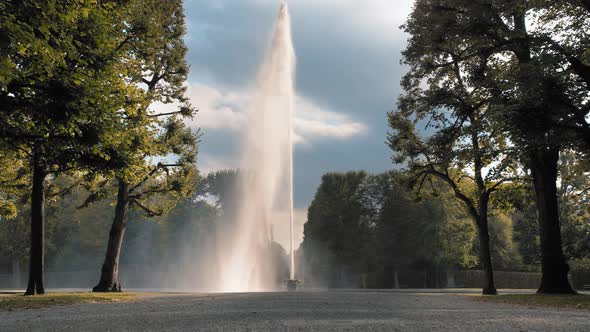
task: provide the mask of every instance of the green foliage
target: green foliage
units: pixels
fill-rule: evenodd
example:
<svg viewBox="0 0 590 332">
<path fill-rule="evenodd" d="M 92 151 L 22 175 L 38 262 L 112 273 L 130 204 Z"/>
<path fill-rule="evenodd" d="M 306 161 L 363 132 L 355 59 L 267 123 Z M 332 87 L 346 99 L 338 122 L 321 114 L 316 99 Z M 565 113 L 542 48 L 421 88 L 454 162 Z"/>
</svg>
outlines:
<svg viewBox="0 0 590 332">
<path fill-rule="evenodd" d="M 19 214 L 14 218 L 7 220 L 0 220 L 0 242 L 3 244 L 0 247 L 0 256 L 3 257 L 18 261 L 24 261 L 28 253 L 28 248 L 29 244 L 28 240 L 30 236 L 29 226 L 30 222 L 27 217 L 28 217 L 28 209 L 19 209 Z M 17 208 L 22 208 L 22 206 L 16 205 Z"/>
<path fill-rule="evenodd" d="M 16 217 L 18 212 L 17 205 L 19 201 L 26 197 L 26 193 L 27 183 L 30 181 L 28 177 L 29 173 L 22 161 L 18 159 L 18 155 L 8 152 L 0 153 L 0 168 L 2 171 L 0 174 L 0 220 L 12 219 Z"/>
<path fill-rule="evenodd" d="M 474 2 L 418 0 L 412 13 L 402 29 L 411 36 L 402 55 L 402 63 L 411 67 L 402 80 L 403 93 L 399 98 L 397 110 L 388 114 L 389 125 L 393 129 L 388 138 L 388 144 L 393 152 L 393 161 L 407 167 L 410 185 L 420 192 L 427 190 L 437 194 L 435 179 L 446 185 L 464 206 L 478 231 L 480 261 L 486 273 L 483 285 L 485 294 L 496 293 L 493 277 L 492 249 L 495 245 L 490 239 L 489 213 L 494 204 L 499 208 L 504 201 L 495 202 L 496 193 L 507 187 L 514 187 L 523 175 L 518 162 L 519 151 L 515 147 L 508 130 L 496 120 L 499 109 L 498 94 L 508 88 L 489 84 L 487 80 L 503 70 L 501 63 L 489 58 L 490 50 L 481 50 L 479 43 L 486 40 L 487 35 L 481 31 L 492 18 L 486 17 L 489 3 Z M 466 34 L 471 34 L 474 29 L 481 38 L 462 38 Z M 473 21 L 471 15 L 484 16 L 478 21 Z"/>
<path fill-rule="evenodd" d="M 236 189 L 239 183 L 239 172 L 236 170 L 222 170 L 214 172 L 208 174 L 199 184 L 197 192 L 197 195 L 206 198 L 206 196 L 211 195 L 216 201 L 217 206 L 224 210 L 225 213 L 231 213 L 232 207 L 237 207 Z"/>
<path fill-rule="evenodd" d="M 395 173 L 389 173 L 384 175 L 388 180 L 381 183 L 386 191 L 377 231 L 383 251 L 380 255 L 384 260 L 382 264 L 386 265 L 391 264 L 401 267 L 423 265 L 430 266 L 472 268 L 477 264 L 478 259 L 473 254 L 473 246 L 476 236 L 475 228 L 462 208 L 454 201 L 452 196 L 447 193 L 443 193 L 436 198 L 432 197 L 427 197 L 417 200 L 411 190 L 405 187 L 404 175 Z"/>
<path fill-rule="evenodd" d="M 590 169 L 588 166 L 588 161 L 582 154 L 569 151 L 567 151 L 561 154 L 559 171 L 560 175 L 559 200 L 560 214 L 562 225 L 563 242 L 566 258 L 571 259 L 590 257 Z"/>
<path fill-rule="evenodd" d="M 522 269 L 522 259 L 519 253 L 518 243 L 514 241 L 514 231 L 513 220 L 507 214 L 497 214 L 490 219 L 490 231 L 492 247 L 492 256 L 494 260 L 494 265 L 497 270 L 506 271 L 517 271 Z"/>
<path fill-rule="evenodd" d="M 590 272 L 590 257 L 584 257 L 586 258 L 573 259 L 569 261 L 572 271 L 576 272 L 580 271 L 581 272 Z"/>
<path fill-rule="evenodd" d="M 333 287 L 352 286 L 393 287 L 391 272 L 412 269 L 416 270 L 441 271 L 447 268 L 472 268 L 478 263 L 472 252 L 475 238 L 475 229 L 461 208 L 448 196 L 418 200 L 405 185 L 405 175 L 395 172 L 373 175 L 362 172 L 343 173 L 329 173 L 324 176 L 308 212 L 308 221 L 305 225 L 303 248 L 306 266 L 306 279 L 316 283 L 325 283 Z"/>
<path fill-rule="evenodd" d="M 326 243 L 328 248 L 334 255 L 337 264 L 342 264 L 356 267 L 362 263 L 362 250 L 364 241 L 363 236 L 367 236 L 370 225 L 366 217 L 367 213 L 361 203 L 361 185 L 368 175 L 364 172 L 351 172 L 344 174 L 330 173 L 322 176 L 322 182 L 308 211 L 308 220 L 304 232 L 306 238 Z"/>
<path fill-rule="evenodd" d="M 587 32 L 590 20 L 590 8 L 584 1 L 489 1 L 417 0 L 413 11 L 403 29 L 411 35 L 402 59 L 411 68 L 401 83 L 406 93 L 400 98 L 399 111 L 390 115 L 390 124 L 394 130 L 388 143 L 396 153 L 394 160 L 407 162 L 410 170 L 437 176 L 447 182 L 471 211 L 471 215 L 485 216 L 489 195 L 497 184 L 507 180 L 504 176 L 521 175 L 520 167 L 530 169 L 537 199 L 543 252 L 544 276 L 540 292 L 571 292 L 567 279 L 567 266 L 562 256 L 558 206 L 555 193 L 557 176 L 557 157 L 560 151 L 574 149 L 582 153 L 588 153 L 590 133 L 587 102 L 590 97 L 590 64 L 587 56 L 589 41 Z M 452 178 L 450 169 L 461 178 L 473 176 L 471 187 L 476 188 L 475 200 Z M 414 128 L 422 120 L 432 126 L 419 133 Z M 467 154 L 456 153 L 465 143 L 470 144 Z M 463 127 L 472 127 L 471 135 L 462 137 Z M 426 177 L 417 176 L 418 184 L 424 183 Z M 495 172 L 508 166 L 506 174 Z"/>
<path fill-rule="evenodd" d="M 577 1 L 476 1 L 468 2 L 452 0 L 421 0 L 416 2 L 415 9 L 404 28 L 412 37 L 403 57 L 417 59 L 421 64 L 413 68 L 411 76 L 418 77 L 430 72 L 442 72 L 454 70 L 457 62 L 463 63 L 460 69 L 466 83 L 484 88 L 483 93 L 493 101 L 493 118 L 504 129 L 510 132 L 511 141 L 522 149 L 533 149 L 542 146 L 565 147 L 572 145 L 582 146 L 582 141 L 588 142 L 590 124 L 583 118 L 589 113 L 584 105 L 590 92 L 585 79 L 590 72 L 587 63 L 589 11 Z"/>
<path fill-rule="evenodd" d="M 61 172 L 75 169 L 101 158 L 99 147 L 101 142 L 109 140 L 106 136 L 119 121 L 121 108 L 127 105 L 127 97 L 134 94 L 138 88 L 128 84 L 119 74 L 117 66 L 122 55 L 118 50 L 122 42 L 122 19 L 119 15 L 125 6 L 126 1 L 89 1 L 71 2 L 49 1 L 4 1 L 0 22 L 0 30 L 5 38 L 4 52 L 0 53 L 0 61 L 3 65 L 0 75 L 0 149 L 21 154 L 20 158 L 32 158 L 33 154 L 38 155 L 40 164 L 46 172 Z"/>
<path fill-rule="evenodd" d="M 393 160 L 397 163 L 404 163 L 412 176 L 411 181 L 420 190 L 429 185 L 434 177 L 446 183 L 466 206 L 470 214 L 477 219 L 486 213 L 489 199 L 508 182 L 515 182 L 520 175 L 517 154 L 505 132 L 493 119 L 491 115 L 495 106 L 494 91 L 481 81 L 482 72 L 495 65 L 488 62 L 484 55 L 469 53 L 464 44 L 447 38 L 457 32 L 441 30 L 455 20 L 454 12 L 443 10 L 430 15 L 439 6 L 437 1 L 418 1 L 411 17 L 403 28 L 411 36 L 403 55 L 403 62 L 411 68 L 401 81 L 405 93 L 400 97 L 397 110 L 389 114 L 389 124 L 393 130 L 388 139 L 388 144 L 394 153 Z"/>
<path fill-rule="evenodd" d="M 108 163 L 98 170 L 102 175 L 92 182 L 92 193 L 86 202 L 86 206 L 103 197 L 114 188 L 104 184 L 111 177 L 130 185 L 130 204 L 151 217 L 163 215 L 171 210 L 180 198 L 189 196 L 195 188 L 199 175 L 195 165 L 198 149 L 199 131 L 194 131 L 185 124 L 185 120 L 192 118 L 195 111 L 185 95 L 188 69 L 185 58 L 187 50 L 183 40 L 185 26 L 182 1 L 135 0 L 126 8 L 125 33 L 125 43 L 120 49 L 126 56 L 119 69 L 120 75 L 126 78 L 130 86 L 142 87 L 132 96 L 131 102 L 139 107 L 126 108 L 123 121 L 119 124 L 122 128 L 113 128 L 112 138 L 103 150 Z M 165 105 L 173 111 L 163 112 L 156 108 Z"/>
<path fill-rule="evenodd" d="M 512 212 L 514 239 L 518 246 L 518 250 L 523 262 L 526 266 L 539 266 L 541 257 L 540 248 L 540 242 L 539 227 L 536 208 L 533 195 L 532 190 L 529 190 L 529 194 L 519 207 Z"/>
<path fill-rule="evenodd" d="M 3 1 L 0 13 L 0 128 L 0 151 L 24 163 L 20 168 L 33 170 L 32 220 L 30 285 L 27 294 L 43 293 L 43 228 L 44 182 L 50 177 L 57 179 L 64 173 L 81 179 L 61 189 L 47 188 L 47 195 L 63 195 L 82 182 L 91 192 L 90 197 L 80 205 L 87 206 L 98 200 L 109 196 L 111 179 L 115 178 L 129 188 L 129 203 L 151 217 L 169 212 L 181 197 L 188 197 L 196 186 L 198 172 L 195 166 L 199 133 L 187 128 L 184 118 L 193 116 L 194 110 L 185 97 L 188 68 L 185 62 L 186 48 L 183 43 L 184 17 L 181 1 L 126 0 L 100 1 Z M 0 207 L 4 215 L 13 215 L 12 197 L 0 197 Z M 150 108 L 157 102 L 178 107 L 177 111 L 162 114 Z"/>
<path fill-rule="evenodd" d="M 104 240 L 108 231 L 107 226 L 111 218 L 108 208 L 112 201 L 106 201 L 91 209 L 77 209 L 86 193 L 83 189 L 78 188 L 66 194 L 54 196 L 49 201 L 46 208 L 47 219 L 45 226 L 45 232 L 46 262 L 52 267 L 56 266 L 61 267 L 60 257 L 67 256 L 71 263 L 75 261 L 80 269 L 89 267 L 87 259 L 78 259 L 82 252 L 93 252 L 97 255 L 104 246 Z M 27 260 L 29 252 L 30 224 L 30 217 L 29 200 L 16 202 L 16 207 L 19 213 L 13 220 L 0 220 L 0 240 L 3 244 L 0 248 L 0 256 L 23 262 Z M 49 180 L 49 187 L 63 187 L 65 183 L 71 183 L 76 181 L 71 178 L 64 179 L 60 178 Z"/>
</svg>

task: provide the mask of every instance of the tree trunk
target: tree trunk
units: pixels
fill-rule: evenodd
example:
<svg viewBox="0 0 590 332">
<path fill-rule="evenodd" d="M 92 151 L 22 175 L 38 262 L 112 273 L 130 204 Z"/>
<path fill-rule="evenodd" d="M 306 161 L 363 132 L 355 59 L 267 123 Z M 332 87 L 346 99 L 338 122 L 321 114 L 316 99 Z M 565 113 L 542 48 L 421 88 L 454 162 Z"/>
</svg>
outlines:
<svg viewBox="0 0 590 332">
<path fill-rule="evenodd" d="M 44 183 L 46 176 L 46 172 L 39 159 L 38 153 L 35 153 L 33 160 L 33 175 L 32 184 L 31 207 L 31 232 L 30 255 L 30 262 L 28 286 L 25 295 L 45 294 L 44 285 L 44 210 L 45 190 Z"/>
<path fill-rule="evenodd" d="M 493 265 L 491 255 L 490 237 L 489 232 L 488 220 L 487 215 L 482 215 L 477 222 L 478 233 L 480 250 L 479 251 L 481 263 L 482 263 L 484 272 L 483 285 L 482 293 L 485 295 L 497 295 L 498 293 L 494 282 Z"/>
<path fill-rule="evenodd" d="M 534 131 L 528 136 L 543 143 L 544 147 L 531 148 L 529 160 L 534 184 L 540 229 L 542 262 L 542 280 L 538 293 L 559 293 L 568 294 L 575 293 L 568 280 L 569 267 L 563 255 L 558 207 L 557 184 L 556 185 L 558 171 L 559 149 L 550 142 L 544 142 L 551 133 L 551 127 L 544 128 L 542 135 Z M 532 54 L 528 38 L 523 38 L 516 53 L 521 65 L 521 83 L 532 91 L 540 85 L 534 80 L 535 76 L 530 74 L 531 54 Z M 515 30 L 527 36 L 526 14 L 524 11 L 514 16 Z"/>
<path fill-rule="evenodd" d="M 98 285 L 93 288 L 93 292 L 121 292 L 121 287 L 118 274 L 120 253 L 126 227 L 128 221 L 129 203 L 129 184 L 119 180 L 118 194 L 114 220 L 110 230 L 107 250 L 105 260 L 101 272 L 101 277 Z"/>
<path fill-rule="evenodd" d="M 575 293 L 570 284 L 568 278 L 569 267 L 563 255 L 558 205 L 557 186 L 558 163 L 559 153 L 557 149 L 534 149 L 531 154 L 530 166 L 532 173 L 535 191 L 540 229 L 540 242 L 542 258 L 542 281 L 537 293 L 554 294 L 570 294 Z"/>
</svg>

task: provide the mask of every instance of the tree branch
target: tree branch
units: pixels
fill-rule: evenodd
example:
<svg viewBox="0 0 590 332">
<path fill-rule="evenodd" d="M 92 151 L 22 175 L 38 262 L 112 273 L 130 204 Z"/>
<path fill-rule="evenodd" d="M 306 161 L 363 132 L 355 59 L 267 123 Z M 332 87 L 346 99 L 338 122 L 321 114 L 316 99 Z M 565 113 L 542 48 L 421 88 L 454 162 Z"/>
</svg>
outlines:
<svg viewBox="0 0 590 332">
<path fill-rule="evenodd" d="M 169 112 L 165 113 L 161 113 L 148 115 L 149 118 L 155 118 L 160 117 L 173 115 L 180 114 L 184 111 L 180 110 L 178 111 Z"/>
<path fill-rule="evenodd" d="M 133 192 L 144 184 L 158 172 L 159 170 L 174 167 L 179 167 L 183 165 L 181 164 L 164 164 L 160 163 L 156 165 L 156 166 L 144 179 L 137 184 L 131 188 L 129 192 L 131 193 Z"/>
<path fill-rule="evenodd" d="M 487 193 L 490 194 L 496 191 L 500 188 L 500 186 L 508 182 L 518 181 L 522 181 L 524 179 L 521 177 L 509 177 L 511 178 L 506 178 L 499 181 L 494 184 L 494 185 L 487 189 Z"/>
<path fill-rule="evenodd" d="M 144 205 L 140 203 L 137 199 L 135 199 L 131 200 L 131 202 L 136 205 L 148 215 L 148 217 L 160 217 L 164 214 L 161 212 L 157 212 L 150 209 Z"/>
<path fill-rule="evenodd" d="M 50 193 L 48 192 L 47 196 L 48 198 L 52 198 L 57 197 L 70 192 L 72 190 L 78 186 L 82 183 L 82 180 L 75 182 L 74 184 L 59 191 L 54 193 Z"/>
</svg>

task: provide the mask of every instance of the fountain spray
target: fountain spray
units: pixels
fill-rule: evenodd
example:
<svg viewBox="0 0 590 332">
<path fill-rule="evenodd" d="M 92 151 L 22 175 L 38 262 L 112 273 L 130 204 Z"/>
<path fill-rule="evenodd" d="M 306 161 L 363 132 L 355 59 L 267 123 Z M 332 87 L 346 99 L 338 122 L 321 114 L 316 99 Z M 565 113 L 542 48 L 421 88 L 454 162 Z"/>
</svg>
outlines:
<svg viewBox="0 0 590 332">
<path fill-rule="evenodd" d="M 276 290 L 277 267 L 270 266 L 268 251 L 271 241 L 268 232 L 271 223 L 289 223 L 289 284 L 296 284 L 295 277 L 293 232 L 293 112 L 295 97 L 295 54 L 292 41 L 290 16 L 286 2 L 282 1 L 269 48 L 259 69 L 256 87 L 253 96 L 253 102 L 248 113 L 248 125 L 243 139 L 240 182 L 238 190 L 239 205 L 234 227 L 229 234 L 223 234 L 220 242 L 225 245 L 220 249 L 222 260 L 219 290 L 225 292 L 266 291 Z"/>
<path fill-rule="evenodd" d="M 288 205 L 289 213 L 289 244 L 290 274 L 287 286 L 289 290 L 295 290 L 298 282 L 295 278 L 295 271 L 294 242 L 293 238 L 294 228 L 294 205 L 293 200 L 294 190 L 293 182 L 294 176 L 293 153 L 294 155 L 293 146 L 293 107 L 290 107 L 288 118 L 289 122 L 288 137 L 288 163 L 289 167 L 288 176 L 289 185 L 288 183 L 289 201 Z M 279 17 L 279 21 L 286 19 L 290 30 L 290 18 L 286 1 L 281 1 L 281 4 Z M 294 71 L 293 76 L 294 78 Z"/>
</svg>

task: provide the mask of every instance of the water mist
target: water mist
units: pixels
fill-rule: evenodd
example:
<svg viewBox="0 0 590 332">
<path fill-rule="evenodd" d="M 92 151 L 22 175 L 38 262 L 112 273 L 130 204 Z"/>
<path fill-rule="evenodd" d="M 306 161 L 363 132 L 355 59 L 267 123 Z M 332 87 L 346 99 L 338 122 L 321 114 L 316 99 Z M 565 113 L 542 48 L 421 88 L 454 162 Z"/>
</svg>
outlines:
<svg viewBox="0 0 590 332">
<path fill-rule="evenodd" d="M 271 224 L 289 225 L 290 233 L 289 263 L 290 279 L 294 279 L 293 230 L 293 150 L 292 117 L 294 101 L 295 54 L 292 42 L 290 17 L 287 5 L 283 1 L 269 48 L 259 70 L 254 100 L 248 115 L 248 121 L 242 143 L 241 176 L 237 190 L 240 201 L 237 215 L 231 229 L 223 234 L 220 251 L 220 271 L 219 290 L 225 292 L 263 291 L 276 290 L 279 285 L 277 281 L 281 278 L 268 253 L 271 243 Z"/>
</svg>

